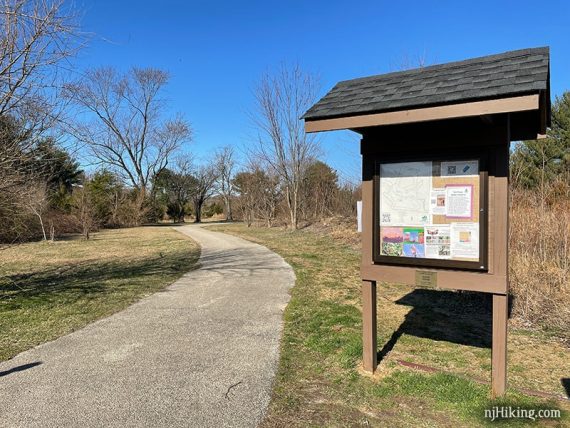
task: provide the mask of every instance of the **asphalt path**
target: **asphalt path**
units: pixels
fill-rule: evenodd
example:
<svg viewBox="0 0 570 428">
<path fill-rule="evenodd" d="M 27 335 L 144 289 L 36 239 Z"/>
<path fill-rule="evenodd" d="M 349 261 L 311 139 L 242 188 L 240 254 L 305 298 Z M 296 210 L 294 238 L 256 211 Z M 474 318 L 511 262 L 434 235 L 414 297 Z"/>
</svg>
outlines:
<svg viewBox="0 0 570 428">
<path fill-rule="evenodd" d="M 261 421 L 269 403 L 272 382 L 276 372 L 284 309 L 289 299 L 289 290 L 295 279 L 292 268 L 279 256 L 266 248 L 235 237 L 192 225 L 176 228 L 198 242 L 202 246 L 201 268 L 187 274 L 166 289 L 142 300 L 119 313 L 91 324 L 80 330 L 22 353 L 8 361 L 0 363 L 0 427 L 254 427 Z"/>
</svg>

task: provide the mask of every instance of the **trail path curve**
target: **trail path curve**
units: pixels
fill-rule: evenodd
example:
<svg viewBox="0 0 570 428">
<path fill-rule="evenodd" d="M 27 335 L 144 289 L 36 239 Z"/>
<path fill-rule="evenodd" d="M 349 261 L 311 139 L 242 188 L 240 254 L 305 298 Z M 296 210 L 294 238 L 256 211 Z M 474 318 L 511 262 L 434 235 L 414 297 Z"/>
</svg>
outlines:
<svg viewBox="0 0 570 428">
<path fill-rule="evenodd" d="M 91 324 L 80 330 L 22 353 L 8 361 L 0 363 L 0 426 L 13 427 L 110 427 L 254 427 L 260 422 L 269 402 L 271 387 L 277 365 L 283 313 L 295 278 L 292 268 L 279 256 L 266 248 L 235 237 L 192 225 L 176 228 L 198 242 L 202 246 L 201 268 L 187 274 L 166 289 L 144 299 L 121 312 Z"/>
</svg>

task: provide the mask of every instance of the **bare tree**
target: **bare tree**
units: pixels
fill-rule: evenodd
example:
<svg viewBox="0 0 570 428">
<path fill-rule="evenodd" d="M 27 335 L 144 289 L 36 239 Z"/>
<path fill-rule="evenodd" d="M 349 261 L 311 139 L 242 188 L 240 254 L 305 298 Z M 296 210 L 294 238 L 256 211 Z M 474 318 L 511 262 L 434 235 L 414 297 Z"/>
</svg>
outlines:
<svg viewBox="0 0 570 428">
<path fill-rule="evenodd" d="M 81 45 L 75 16 L 64 0 L 0 0 L 0 23 L 2 30 L 0 37 L 0 117 L 9 114 L 16 117 L 31 116 L 50 116 L 52 112 L 48 98 L 54 101 L 54 91 L 57 78 L 57 67 L 76 54 Z"/>
<path fill-rule="evenodd" d="M 307 135 L 304 131 L 303 123 L 300 118 L 316 100 L 318 90 L 317 79 L 312 75 L 304 73 L 298 65 L 291 68 L 283 66 L 275 75 L 265 74 L 257 86 L 255 94 L 257 107 L 257 111 L 253 116 L 253 120 L 259 131 L 259 142 L 256 153 L 262 162 L 267 163 L 275 172 L 283 182 L 290 219 L 290 227 L 294 229 L 298 228 L 301 187 L 305 172 L 310 162 L 316 155 L 318 145 L 313 135 Z"/>
<path fill-rule="evenodd" d="M 21 193 L 21 199 L 20 199 L 24 209 L 37 218 L 41 229 L 44 241 L 47 241 L 47 235 L 44 220 L 44 216 L 49 206 L 49 201 L 46 183 L 44 182 L 40 182 L 38 183 L 30 183 Z"/>
<path fill-rule="evenodd" d="M 419 68 L 423 68 L 433 63 L 436 58 L 429 58 L 431 57 L 425 49 L 422 52 L 414 54 L 406 53 L 402 54 L 399 59 L 396 63 L 392 63 L 391 68 L 395 71 L 402 71 L 414 69 Z"/>
<path fill-rule="evenodd" d="M 201 223 L 201 212 L 204 204 L 214 193 L 217 176 L 215 169 L 212 165 L 203 165 L 195 168 L 195 169 L 192 175 L 193 179 L 192 199 L 194 207 L 195 219 L 195 223 Z"/>
<path fill-rule="evenodd" d="M 255 190 L 257 185 L 255 173 L 247 171 L 243 171 L 238 173 L 237 173 L 233 180 L 234 187 L 238 196 L 238 211 L 241 212 L 242 220 L 246 222 L 248 228 L 250 227 L 255 219 L 255 214 L 258 203 L 257 194 Z"/>
<path fill-rule="evenodd" d="M 83 237 L 88 240 L 90 238 L 90 234 L 97 226 L 96 216 L 95 215 L 90 186 L 80 185 L 75 187 L 72 195 L 73 211 L 74 214 L 81 227 Z"/>
<path fill-rule="evenodd" d="M 232 206 L 232 199 L 234 192 L 233 179 L 235 167 L 234 151 L 232 146 L 226 146 L 218 151 L 215 156 L 216 174 L 217 172 L 218 177 L 217 181 L 219 193 L 224 202 L 225 208 L 226 220 L 233 221 Z"/>
<path fill-rule="evenodd" d="M 0 191 L 5 190 L 13 193 L 15 187 L 25 184 L 29 171 L 25 170 L 27 160 L 40 134 L 51 129 L 63 110 L 64 104 L 58 95 L 61 88 L 61 76 L 67 62 L 82 46 L 82 38 L 79 34 L 74 13 L 64 0 L 0 0 L 0 121 L 0 139 L 2 143 L 0 149 Z"/>
<path fill-rule="evenodd" d="M 257 219 L 263 220 L 267 227 L 272 227 L 276 216 L 278 204 L 283 200 L 278 176 L 270 175 L 258 165 L 252 162 L 247 170 L 239 172 L 235 177 L 233 181 L 238 199 L 238 206 L 248 227 Z"/>
<path fill-rule="evenodd" d="M 83 80 L 65 86 L 65 96 L 75 104 L 83 108 L 90 118 L 87 122 L 78 122 L 73 127 L 72 132 L 77 139 L 88 146 L 96 161 L 112 169 L 118 173 L 139 192 L 139 207 L 142 208 L 151 180 L 168 165 L 169 160 L 182 143 L 190 140 L 191 132 L 189 124 L 179 115 L 163 119 L 165 103 L 160 95 L 168 81 L 168 73 L 154 68 L 134 68 L 124 75 L 111 68 L 98 68 L 87 71 Z"/>
<path fill-rule="evenodd" d="M 258 201 L 257 204 L 257 212 L 260 217 L 268 228 L 272 227 L 276 218 L 277 210 L 279 204 L 282 200 L 282 193 L 280 187 L 279 179 L 275 174 L 271 175 L 261 171 L 257 175 L 257 187 L 256 192 Z"/>
</svg>

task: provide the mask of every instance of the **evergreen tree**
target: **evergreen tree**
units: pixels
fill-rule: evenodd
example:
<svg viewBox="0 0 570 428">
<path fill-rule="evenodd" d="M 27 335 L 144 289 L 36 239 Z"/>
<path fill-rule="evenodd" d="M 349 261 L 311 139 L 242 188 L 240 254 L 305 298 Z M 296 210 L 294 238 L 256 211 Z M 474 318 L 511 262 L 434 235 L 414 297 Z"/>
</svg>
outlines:
<svg viewBox="0 0 570 428">
<path fill-rule="evenodd" d="M 305 218 L 312 218 L 316 219 L 331 215 L 333 210 L 334 201 L 339 189 L 338 184 L 338 174 L 327 163 L 315 159 L 308 167 L 305 174 L 303 191 L 304 209 Z"/>
<path fill-rule="evenodd" d="M 183 222 L 188 211 L 188 205 L 192 197 L 193 190 L 195 185 L 195 179 L 186 171 L 175 171 L 165 168 L 155 178 L 154 183 L 154 189 L 155 197 L 158 202 L 166 207 L 166 214 L 176 222 Z"/>
<path fill-rule="evenodd" d="M 115 226 L 117 223 L 117 214 L 124 189 L 120 179 L 116 174 L 104 169 L 96 172 L 90 180 L 84 182 L 84 189 L 86 189 L 92 208 L 92 214 L 95 221 L 98 226 L 103 226 L 110 225 Z"/>
<path fill-rule="evenodd" d="M 514 184 L 530 188 L 538 187 L 559 177 L 567 177 L 570 173 L 570 92 L 566 91 L 562 96 L 557 98 L 552 108 L 552 126 L 545 139 L 524 141 L 517 144 L 511 158 L 511 168 Z"/>
<path fill-rule="evenodd" d="M 49 200 L 52 207 L 65 211 L 69 211 L 72 187 L 81 182 L 81 177 L 83 172 L 80 168 L 79 163 L 74 160 L 68 152 L 57 146 L 53 139 L 48 138 L 39 142 L 30 153 L 29 169 L 31 174 L 46 184 Z"/>
</svg>

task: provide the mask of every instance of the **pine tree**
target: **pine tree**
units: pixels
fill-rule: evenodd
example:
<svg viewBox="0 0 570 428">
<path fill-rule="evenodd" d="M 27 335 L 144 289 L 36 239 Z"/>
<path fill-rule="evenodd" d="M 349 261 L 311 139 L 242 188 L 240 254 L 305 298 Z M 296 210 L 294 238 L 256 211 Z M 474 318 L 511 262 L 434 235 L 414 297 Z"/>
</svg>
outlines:
<svg viewBox="0 0 570 428">
<path fill-rule="evenodd" d="M 528 188 L 534 188 L 561 177 L 568 177 L 570 173 L 570 91 L 566 91 L 562 96 L 557 97 L 552 109 L 552 126 L 545 139 L 524 141 L 517 144 L 511 158 L 512 177 L 515 185 L 521 185 Z"/>
</svg>

